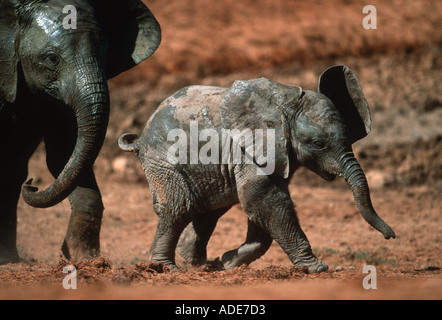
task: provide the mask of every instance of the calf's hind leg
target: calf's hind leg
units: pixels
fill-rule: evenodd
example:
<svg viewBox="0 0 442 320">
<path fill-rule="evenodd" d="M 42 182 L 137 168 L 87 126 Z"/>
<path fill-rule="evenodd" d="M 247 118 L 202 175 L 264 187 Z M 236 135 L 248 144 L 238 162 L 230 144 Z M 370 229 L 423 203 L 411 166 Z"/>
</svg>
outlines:
<svg viewBox="0 0 442 320">
<path fill-rule="evenodd" d="M 169 266 L 173 269 L 177 269 L 175 262 L 175 251 L 180 235 L 191 219 L 190 219 L 188 214 L 175 216 L 169 212 L 162 212 L 158 214 L 159 218 L 157 228 L 150 251 L 152 260 L 161 262 Z"/>
<path fill-rule="evenodd" d="M 218 220 L 223 214 L 229 210 L 229 208 L 222 208 L 211 212 L 196 215 L 195 219 L 187 226 L 182 234 L 178 244 L 178 251 L 180 255 L 190 263 L 194 265 L 200 265 L 206 263 L 207 257 L 207 244 L 216 226 Z"/>
<path fill-rule="evenodd" d="M 273 240 L 272 237 L 256 224 L 248 219 L 248 229 L 246 239 L 244 243 L 238 248 L 227 252 L 223 254 L 222 259 L 223 264 L 226 269 L 229 269 L 240 266 L 244 264 L 248 264 L 247 265 L 256 260 L 266 253 L 270 246 Z"/>
</svg>

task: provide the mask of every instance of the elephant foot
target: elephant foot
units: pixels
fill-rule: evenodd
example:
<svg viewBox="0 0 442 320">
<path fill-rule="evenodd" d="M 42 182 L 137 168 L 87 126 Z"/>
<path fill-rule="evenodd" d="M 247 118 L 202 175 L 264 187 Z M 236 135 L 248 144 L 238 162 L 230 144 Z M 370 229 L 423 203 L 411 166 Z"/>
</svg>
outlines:
<svg viewBox="0 0 442 320">
<path fill-rule="evenodd" d="M 78 187 L 69 197 L 72 209 L 72 211 L 66 235 L 62 247 L 62 253 L 67 259 L 71 259 L 75 261 L 86 260 L 99 256 L 100 252 L 100 243 L 99 239 L 101 226 L 102 216 L 104 208 L 99 193 L 91 189 Z"/>
<path fill-rule="evenodd" d="M 313 259 L 315 260 L 308 262 L 298 262 L 294 263 L 295 267 L 305 268 L 306 267 L 309 274 L 324 272 L 326 272 L 329 268 L 327 264 L 326 264 L 322 261 L 316 258 Z"/>
<path fill-rule="evenodd" d="M 176 263 L 172 261 L 167 259 L 156 259 L 152 257 L 151 258 L 150 260 L 156 264 L 159 264 L 163 266 L 165 268 L 161 268 L 169 271 L 176 271 L 180 270 L 180 267 L 175 264 Z"/>
<path fill-rule="evenodd" d="M 241 265 L 246 264 L 239 256 L 238 253 L 238 249 L 237 249 L 226 252 L 222 255 L 221 260 L 221 261 L 223 265 L 226 270 L 241 266 Z"/>
<path fill-rule="evenodd" d="M 185 232 L 189 229 L 186 228 L 182 234 L 179 241 L 177 246 L 177 250 L 181 257 L 191 264 L 196 266 L 205 264 L 207 259 L 206 252 L 206 245 L 199 245 L 199 242 L 195 232 Z"/>
<path fill-rule="evenodd" d="M 194 248 L 195 247 L 189 246 L 179 246 L 178 245 L 177 250 L 181 257 L 183 258 L 189 263 L 195 266 L 197 266 L 202 265 L 206 263 L 206 257 L 204 256 L 199 256 L 195 253 Z"/>
<path fill-rule="evenodd" d="M 65 257 L 74 261 L 87 260 L 93 258 L 98 257 L 100 253 L 100 245 L 99 238 L 101 221 L 101 217 L 98 222 L 91 215 L 81 212 L 72 212 L 66 235 L 62 247 L 62 252 Z"/>
<path fill-rule="evenodd" d="M 175 264 L 165 264 L 165 265 L 169 270 L 170 271 L 179 271 L 180 269 L 180 267 Z"/>
<path fill-rule="evenodd" d="M 225 269 L 231 269 L 243 265 L 247 265 L 261 257 L 267 250 L 271 243 L 271 241 L 267 243 L 256 242 L 250 243 L 246 243 L 242 244 L 239 248 L 229 251 L 223 254 L 221 260 L 223 264 Z"/>
<path fill-rule="evenodd" d="M 156 263 L 159 263 L 171 270 L 179 270 L 179 268 L 176 264 L 175 259 L 174 250 L 158 251 L 158 247 L 154 243 L 152 247 L 151 248 L 150 256 L 150 260 Z"/>
<path fill-rule="evenodd" d="M 0 248 L 0 265 L 11 263 L 15 263 L 20 261 L 17 250 L 15 247 L 12 249 L 8 249 Z"/>
<path fill-rule="evenodd" d="M 75 261 L 79 261 L 88 260 L 100 256 L 100 248 L 91 248 L 91 246 L 87 245 L 75 243 L 75 241 L 70 243 L 68 239 L 64 239 L 61 249 L 64 256 L 67 259 Z"/>
<path fill-rule="evenodd" d="M 0 221 L 0 265 L 10 263 L 20 262 L 16 245 L 16 236 L 15 227 L 16 229 L 15 223 L 9 223 L 9 221 Z M 1 198 L 0 201 L 1 203 Z"/>
</svg>

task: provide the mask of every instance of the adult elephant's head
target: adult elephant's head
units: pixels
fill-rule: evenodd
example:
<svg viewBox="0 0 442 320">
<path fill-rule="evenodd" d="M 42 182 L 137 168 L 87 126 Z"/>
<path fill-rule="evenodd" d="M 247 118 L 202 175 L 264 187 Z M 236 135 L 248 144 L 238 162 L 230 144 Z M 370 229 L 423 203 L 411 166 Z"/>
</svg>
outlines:
<svg viewBox="0 0 442 320">
<path fill-rule="evenodd" d="M 61 201 L 69 195 L 80 182 L 84 174 L 90 170 L 102 146 L 107 128 L 109 112 L 109 97 L 107 80 L 145 60 L 157 49 L 161 40 L 161 33 L 159 25 L 150 10 L 139 0 L 72 0 L 68 2 L 60 0 L 2 0 L 0 7 L 0 73 L 2 77 L 0 84 L 0 100 L 11 103 L 17 100 L 17 91 L 18 75 L 22 72 L 27 85 L 32 92 L 51 96 L 73 109 L 77 120 L 77 140 L 73 153 L 61 173 L 50 187 L 40 192 L 28 182 L 22 189 L 23 198 L 28 204 L 38 207 L 49 207 Z"/>
</svg>

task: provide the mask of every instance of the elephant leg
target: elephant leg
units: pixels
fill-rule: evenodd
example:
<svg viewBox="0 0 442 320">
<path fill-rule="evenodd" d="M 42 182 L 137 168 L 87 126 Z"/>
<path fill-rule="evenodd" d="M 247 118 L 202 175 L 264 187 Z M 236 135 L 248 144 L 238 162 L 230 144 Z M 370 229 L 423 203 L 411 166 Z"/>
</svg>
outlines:
<svg viewBox="0 0 442 320">
<path fill-rule="evenodd" d="M 175 262 L 175 252 L 179 238 L 182 232 L 191 220 L 187 215 L 175 215 L 168 213 L 164 214 L 159 214 L 159 219 L 156 232 L 154 238 L 150 251 L 151 253 L 151 259 L 155 261 L 159 261 L 169 266 L 173 269 L 177 269 Z"/>
<path fill-rule="evenodd" d="M 230 209 L 228 208 L 222 208 L 211 212 L 200 214 L 186 227 L 181 236 L 177 248 L 180 255 L 190 263 L 194 265 L 201 265 L 207 262 L 207 244 L 216 226 L 218 219 Z"/>
<path fill-rule="evenodd" d="M 27 175 L 26 167 L 19 176 L 18 179 L 12 179 L 4 178 L 4 175 L 0 176 L 0 264 L 4 264 L 19 261 L 16 245 L 17 231 L 17 205 L 20 194 L 22 184 L 25 180 Z"/>
<path fill-rule="evenodd" d="M 193 221 L 197 212 L 195 209 L 195 200 L 185 176 L 182 175 L 174 166 L 167 163 L 160 164 L 157 160 L 150 162 L 149 160 L 144 163 L 146 176 L 152 196 L 153 204 L 153 208 L 158 217 L 157 229 L 150 249 L 150 258 L 155 261 L 159 261 L 167 265 L 172 269 L 178 269 L 175 263 L 175 253 L 179 239 L 183 231 L 189 223 Z"/>
<path fill-rule="evenodd" d="M 76 261 L 89 259 L 100 255 L 100 234 L 102 217 L 104 208 L 100 192 L 96 183 L 93 172 L 91 172 L 87 178 L 68 197 L 72 210 L 65 238 L 62 247 L 62 251 L 65 257 Z"/>
<path fill-rule="evenodd" d="M 42 136 L 40 130 L 34 124 L 39 122 L 38 116 L 35 114 L 26 115 L 22 114 L 18 117 L 25 121 L 14 123 L 4 122 L 3 113 L 0 116 L 0 143 L 2 150 L 0 158 L 0 259 L 0 264 L 19 261 L 19 258 L 16 246 L 17 236 L 17 206 L 21 191 L 22 185 L 26 180 L 28 173 L 28 161 L 40 143 Z"/>
<path fill-rule="evenodd" d="M 298 267 L 307 267 L 309 273 L 328 271 L 328 266 L 314 255 L 309 242 L 299 223 L 296 213 L 292 203 L 292 207 L 277 208 L 273 213 L 267 226 L 267 231 L 280 246 L 287 255 L 293 264 Z"/>
<path fill-rule="evenodd" d="M 65 257 L 76 261 L 89 259 L 100 255 L 100 244 L 99 239 L 103 212 L 104 208 L 100 192 L 92 169 L 90 169 L 81 182 L 76 188 L 68 197 L 71 207 L 71 214 L 65 238 L 62 247 L 62 252 Z M 46 147 L 47 156 L 46 161 L 50 172 L 56 178 L 62 171 L 74 149 L 76 137 L 71 133 L 75 131 L 70 122 L 66 120 L 66 129 L 61 128 L 60 125 L 45 135 L 44 139 Z"/>
<path fill-rule="evenodd" d="M 308 272 L 320 272 L 328 270 L 328 266 L 314 256 L 309 242 L 299 223 L 292 200 L 286 182 L 281 178 L 270 176 L 262 176 L 258 178 L 255 176 L 252 181 L 243 179 L 244 187 L 240 186 L 239 198 L 242 206 L 250 221 L 254 223 L 261 228 L 276 241 L 287 255 L 293 264 L 298 267 L 308 267 Z"/>
<path fill-rule="evenodd" d="M 247 265 L 256 260 L 266 253 L 270 246 L 273 240 L 271 236 L 255 223 L 249 220 L 248 221 L 248 229 L 246 239 L 244 243 L 238 248 L 227 252 L 223 254 L 222 259 L 223 264 L 226 269 L 231 269 L 245 264 Z"/>
</svg>

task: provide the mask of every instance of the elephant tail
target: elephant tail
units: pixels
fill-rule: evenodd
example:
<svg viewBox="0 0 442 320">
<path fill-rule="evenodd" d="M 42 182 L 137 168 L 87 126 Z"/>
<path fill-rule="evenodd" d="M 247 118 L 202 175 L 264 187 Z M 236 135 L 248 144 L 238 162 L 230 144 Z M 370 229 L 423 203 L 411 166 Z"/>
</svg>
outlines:
<svg viewBox="0 0 442 320">
<path fill-rule="evenodd" d="M 129 152 L 135 152 L 139 151 L 138 140 L 138 135 L 134 134 L 126 133 L 122 135 L 121 135 L 119 139 L 118 140 L 119 147 L 123 150 Z"/>
</svg>

